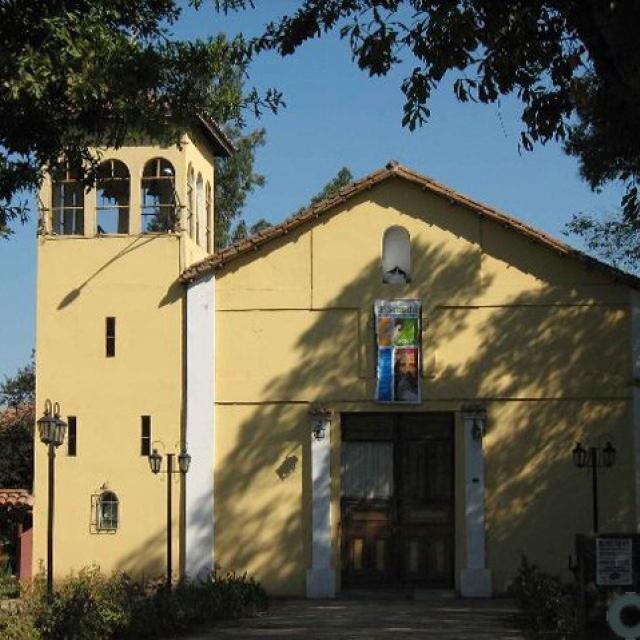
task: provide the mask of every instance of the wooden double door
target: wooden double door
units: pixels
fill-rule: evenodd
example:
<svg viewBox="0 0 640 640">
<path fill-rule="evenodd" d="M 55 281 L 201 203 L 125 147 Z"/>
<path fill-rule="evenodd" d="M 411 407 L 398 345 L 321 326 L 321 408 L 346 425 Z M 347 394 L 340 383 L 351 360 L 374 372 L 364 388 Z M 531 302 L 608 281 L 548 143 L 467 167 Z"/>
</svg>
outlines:
<svg viewBox="0 0 640 640">
<path fill-rule="evenodd" d="M 345 588 L 408 588 L 452 588 L 454 578 L 454 417 L 451 412 L 394 414 L 386 413 L 342 414 L 342 462 L 341 533 L 342 583 Z"/>
</svg>

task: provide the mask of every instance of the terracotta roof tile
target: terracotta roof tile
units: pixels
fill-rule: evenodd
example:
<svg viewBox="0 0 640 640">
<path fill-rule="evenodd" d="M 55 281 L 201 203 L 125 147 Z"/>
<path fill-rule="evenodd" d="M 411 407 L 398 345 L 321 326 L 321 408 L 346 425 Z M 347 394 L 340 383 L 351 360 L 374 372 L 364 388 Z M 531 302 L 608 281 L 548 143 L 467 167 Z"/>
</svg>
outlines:
<svg viewBox="0 0 640 640">
<path fill-rule="evenodd" d="M 585 266 L 599 270 L 607 275 L 636 289 L 640 289 L 640 278 L 606 264 L 517 219 L 462 194 L 428 177 L 418 173 L 392 160 L 385 167 L 362 178 L 341 189 L 338 193 L 323 200 L 278 224 L 230 246 L 192 265 L 181 274 L 180 279 L 183 283 L 188 283 L 225 266 L 241 256 L 245 255 L 298 228 L 319 218 L 351 198 L 377 185 L 390 178 L 400 178 L 419 186 L 424 190 L 446 198 L 451 203 L 461 206 L 516 232 L 539 244 L 548 248 L 563 256 L 567 256 L 582 262 Z"/>
<path fill-rule="evenodd" d="M 19 508 L 17 507 L 28 508 L 33 506 L 34 499 L 30 492 L 24 489 L 0 489 L 0 508 L 4 507 Z"/>
<path fill-rule="evenodd" d="M 205 119 L 199 115 L 197 119 L 204 133 L 212 144 L 218 156 L 227 157 L 233 154 L 236 150 L 234 144 L 221 128 L 215 121 Z"/>
</svg>

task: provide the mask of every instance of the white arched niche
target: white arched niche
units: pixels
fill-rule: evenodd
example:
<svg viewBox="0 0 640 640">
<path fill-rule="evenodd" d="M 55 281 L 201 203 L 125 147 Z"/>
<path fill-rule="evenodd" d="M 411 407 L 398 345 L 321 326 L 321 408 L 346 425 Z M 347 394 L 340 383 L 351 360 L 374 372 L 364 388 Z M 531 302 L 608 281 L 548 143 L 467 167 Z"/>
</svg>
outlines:
<svg viewBox="0 0 640 640">
<path fill-rule="evenodd" d="M 411 282 L 411 255 L 410 236 L 407 230 L 400 226 L 393 226 L 386 230 L 383 237 L 382 256 L 383 283 L 399 284 Z"/>
</svg>

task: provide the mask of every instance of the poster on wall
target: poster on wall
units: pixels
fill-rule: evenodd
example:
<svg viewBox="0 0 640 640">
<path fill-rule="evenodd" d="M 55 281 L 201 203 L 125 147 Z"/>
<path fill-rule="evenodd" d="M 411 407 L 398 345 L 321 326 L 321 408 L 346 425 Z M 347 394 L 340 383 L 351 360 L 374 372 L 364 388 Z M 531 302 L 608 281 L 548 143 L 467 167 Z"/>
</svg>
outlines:
<svg viewBox="0 0 640 640">
<path fill-rule="evenodd" d="M 376 300 L 374 306 L 377 358 L 377 371 L 376 400 L 381 402 L 402 403 L 420 403 L 421 313 L 421 302 L 417 300 Z"/>
</svg>

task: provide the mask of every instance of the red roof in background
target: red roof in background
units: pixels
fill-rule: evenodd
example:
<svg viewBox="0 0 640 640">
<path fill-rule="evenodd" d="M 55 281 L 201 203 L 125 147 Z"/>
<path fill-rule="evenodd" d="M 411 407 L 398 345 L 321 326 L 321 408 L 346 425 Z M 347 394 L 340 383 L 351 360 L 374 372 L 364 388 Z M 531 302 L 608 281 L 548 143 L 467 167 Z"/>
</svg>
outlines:
<svg viewBox="0 0 640 640">
<path fill-rule="evenodd" d="M 0 509 L 4 507 L 15 508 L 20 508 L 31 509 L 34 502 L 34 498 L 32 494 L 25 489 L 0 489 Z"/>
</svg>

